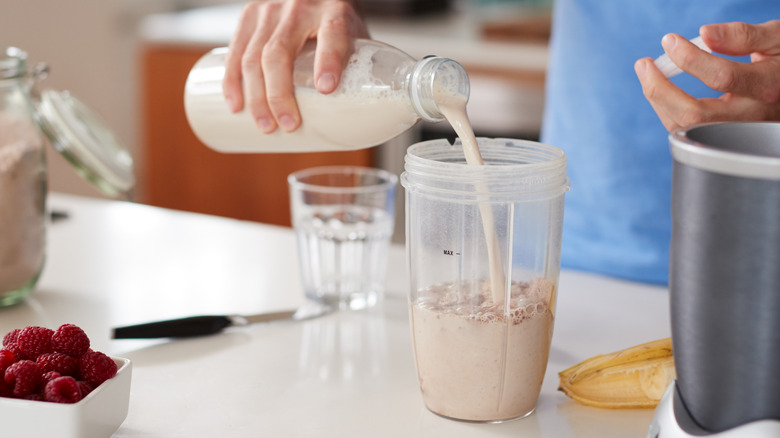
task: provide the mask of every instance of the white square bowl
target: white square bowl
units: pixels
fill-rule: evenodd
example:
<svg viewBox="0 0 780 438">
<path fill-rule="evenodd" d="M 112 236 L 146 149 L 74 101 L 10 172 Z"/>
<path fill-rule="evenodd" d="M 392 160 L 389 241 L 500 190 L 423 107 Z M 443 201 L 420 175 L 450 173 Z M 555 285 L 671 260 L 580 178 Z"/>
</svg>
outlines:
<svg viewBox="0 0 780 438">
<path fill-rule="evenodd" d="M 26 438 L 42 438 L 46 437 L 69 438 L 106 438 L 111 436 L 125 420 L 128 411 L 132 366 L 130 360 L 118 357 L 112 357 L 118 368 L 117 374 L 97 387 L 85 398 L 74 404 L 67 404 L 6 398 L 0 397 L 0 425 L 3 437 Z"/>
</svg>

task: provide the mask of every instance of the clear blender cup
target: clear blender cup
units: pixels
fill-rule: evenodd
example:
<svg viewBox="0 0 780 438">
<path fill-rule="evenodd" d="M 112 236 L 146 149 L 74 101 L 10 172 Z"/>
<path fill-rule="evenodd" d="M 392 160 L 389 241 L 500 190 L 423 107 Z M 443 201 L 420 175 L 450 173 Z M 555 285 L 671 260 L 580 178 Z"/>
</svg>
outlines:
<svg viewBox="0 0 780 438">
<path fill-rule="evenodd" d="M 553 328 L 556 292 L 559 273 L 564 196 L 569 187 L 564 153 L 555 147 L 529 141 L 479 138 L 478 142 L 485 166 L 467 166 L 460 144 L 451 145 L 444 139 L 413 144 L 407 151 L 402 183 L 406 190 L 406 239 L 411 281 L 410 298 L 410 315 L 418 377 L 424 401 L 429 410 L 446 417 L 471 421 L 494 422 L 524 417 L 534 411 L 545 372 Z"/>
</svg>

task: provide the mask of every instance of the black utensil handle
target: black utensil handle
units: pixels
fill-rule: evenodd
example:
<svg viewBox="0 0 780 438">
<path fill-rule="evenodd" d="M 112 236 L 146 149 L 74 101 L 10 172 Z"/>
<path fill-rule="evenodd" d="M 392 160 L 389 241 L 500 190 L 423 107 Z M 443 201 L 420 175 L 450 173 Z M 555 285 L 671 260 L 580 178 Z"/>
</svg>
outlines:
<svg viewBox="0 0 780 438">
<path fill-rule="evenodd" d="M 213 315 L 211 316 L 197 316 L 135 325 L 115 328 L 112 339 L 166 338 L 164 337 L 190 337 L 214 334 L 219 332 L 232 324 L 232 320 L 226 316 Z"/>
</svg>

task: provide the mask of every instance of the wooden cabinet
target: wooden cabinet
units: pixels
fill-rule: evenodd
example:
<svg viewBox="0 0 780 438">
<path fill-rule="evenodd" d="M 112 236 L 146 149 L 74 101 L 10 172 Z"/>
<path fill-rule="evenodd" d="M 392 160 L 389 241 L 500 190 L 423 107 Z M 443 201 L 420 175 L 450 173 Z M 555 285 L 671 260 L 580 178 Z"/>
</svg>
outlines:
<svg viewBox="0 0 780 438">
<path fill-rule="evenodd" d="M 198 140 L 187 123 L 183 105 L 183 91 L 188 72 L 197 59 L 208 51 L 211 47 L 149 45 L 143 48 L 142 57 L 143 100 L 142 105 L 142 183 L 136 199 L 140 202 L 157 206 L 287 226 L 291 224 L 286 176 L 295 170 L 324 165 L 352 165 L 375 166 L 374 149 L 345 152 L 290 154 L 224 154 L 213 151 Z"/>
</svg>

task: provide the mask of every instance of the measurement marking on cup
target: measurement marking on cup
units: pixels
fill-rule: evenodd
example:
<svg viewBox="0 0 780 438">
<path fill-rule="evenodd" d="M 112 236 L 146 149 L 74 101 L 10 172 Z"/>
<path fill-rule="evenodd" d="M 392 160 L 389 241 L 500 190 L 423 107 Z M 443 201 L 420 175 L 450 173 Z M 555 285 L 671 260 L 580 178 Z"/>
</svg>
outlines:
<svg viewBox="0 0 780 438">
<path fill-rule="evenodd" d="M 459 252 L 455 252 L 451 250 L 448 250 L 444 249 L 443 252 L 444 255 L 455 256 L 460 256 L 460 254 Z"/>
</svg>

